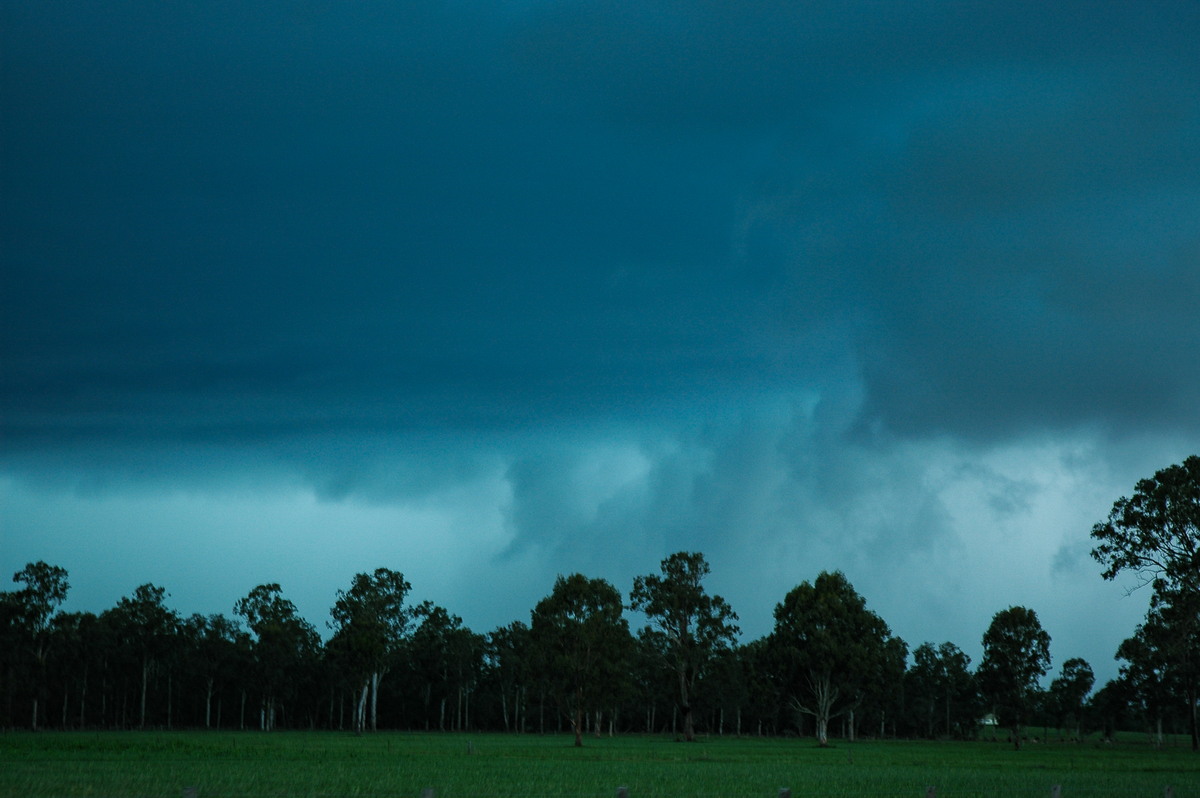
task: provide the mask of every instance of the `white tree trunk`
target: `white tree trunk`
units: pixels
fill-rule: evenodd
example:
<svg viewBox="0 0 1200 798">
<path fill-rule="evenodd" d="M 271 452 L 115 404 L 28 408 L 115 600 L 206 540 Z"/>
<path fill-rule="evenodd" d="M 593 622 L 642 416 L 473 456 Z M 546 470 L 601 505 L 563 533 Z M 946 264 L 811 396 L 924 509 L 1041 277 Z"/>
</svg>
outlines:
<svg viewBox="0 0 1200 798">
<path fill-rule="evenodd" d="M 377 704 L 379 684 L 383 675 L 381 671 L 374 671 L 371 676 L 371 727 L 373 732 L 377 730 Z"/>
</svg>

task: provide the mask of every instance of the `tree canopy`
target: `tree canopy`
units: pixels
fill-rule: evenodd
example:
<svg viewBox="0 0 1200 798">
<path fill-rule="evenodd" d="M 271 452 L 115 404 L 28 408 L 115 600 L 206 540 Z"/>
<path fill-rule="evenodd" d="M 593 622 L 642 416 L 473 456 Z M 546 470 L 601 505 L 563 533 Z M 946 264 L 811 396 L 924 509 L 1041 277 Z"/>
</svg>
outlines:
<svg viewBox="0 0 1200 798">
<path fill-rule="evenodd" d="M 650 635 L 659 638 L 654 648 L 664 653 L 670 670 L 677 681 L 680 708 L 683 714 L 684 736 L 687 741 L 696 740 L 691 697 L 697 678 L 712 659 L 735 643 L 739 630 L 735 623 L 737 615 L 720 595 L 709 596 L 701 583 L 711 570 L 703 555 L 697 552 L 677 552 L 661 561 L 661 573 L 635 577 L 630 602 L 631 609 L 643 612 L 651 622 Z"/>
<path fill-rule="evenodd" d="M 558 577 L 550 595 L 540 601 L 532 612 L 531 635 L 540 668 L 562 708 L 569 715 L 577 747 L 582 745 L 584 712 L 600 709 L 605 701 L 612 702 L 621 682 L 632 643 L 619 591 L 606 580 L 588 578 L 580 574 Z"/>
<path fill-rule="evenodd" d="M 903 672 L 903 642 L 899 648 L 890 644 L 892 634 L 886 623 L 868 607 L 842 572 L 821 572 L 813 583 L 804 582 L 793 589 L 775 609 L 775 627 L 771 637 L 785 691 L 796 710 L 815 717 L 819 744 L 828 745 L 828 724 L 830 719 L 853 711 L 860 704 L 873 679 L 881 679 L 889 662 L 899 653 Z"/>
<path fill-rule="evenodd" d="M 1182 464 L 1172 465 L 1137 483 L 1132 497 L 1122 497 L 1115 502 L 1107 520 L 1094 525 L 1090 536 L 1097 542 L 1091 554 L 1104 568 L 1103 577 L 1110 580 L 1126 569 L 1135 572 L 1143 581 L 1189 592 L 1200 591 L 1200 456 L 1193 455 L 1185 459 Z"/>
<path fill-rule="evenodd" d="M 1014 747 L 1020 748 L 1022 727 L 1031 711 L 1039 680 L 1045 675 L 1050 664 L 1050 636 L 1043 629 L 1034 610 L 1023 607 L 1015 606 L 997 613 L 983 637 L 983 658 L 978 673 L 981 691 L 992 703 L 993 708 L 1001 722 L 1012 727 Z"/>
</svg>

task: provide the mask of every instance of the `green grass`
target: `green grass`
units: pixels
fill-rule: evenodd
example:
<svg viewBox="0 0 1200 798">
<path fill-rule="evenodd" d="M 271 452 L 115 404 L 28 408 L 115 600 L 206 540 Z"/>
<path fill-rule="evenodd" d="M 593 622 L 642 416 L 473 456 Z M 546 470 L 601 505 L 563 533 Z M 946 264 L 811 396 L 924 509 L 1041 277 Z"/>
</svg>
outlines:
<svg viewBox="0 0 1200 798">
<path fill-rule="evenodd" d="M 338 733 L 44 732 L 0 734 L 0 795 L 36 798 L 158 796 L 180 798 L 184 787 L 195 786 L 201 798 L 253 796 L 413 796 L 432 786 L 438 797 L 517 796 L 524 798 L 572 798 L 576 796 L 615 796 L 618 786 L 628 786 L 630 798 L 679 798 L 685 796 L 777 796 L 780 787 L 789 787 L 793 796 L 924 796 L 927 785 L 936 786 L 939 798 L 1049 796 L 1052 785 L 1061 785 L 1063 798 L 1108 796 L 1160 798 L 1171 784 L 1176 798 L 1200 798 L 1200 758 L 1183 745 L 1156 750 L 1142 742 L 1029 744 L 1020 753 L 999 742 L 840 742 L 821 750 L 810 740 L 710 738 L 691 745 L 646 735 L 585 740 L 585 748 L 574 749 L 568 736 L 379 733 L 362 737 Z"/>
</svg>

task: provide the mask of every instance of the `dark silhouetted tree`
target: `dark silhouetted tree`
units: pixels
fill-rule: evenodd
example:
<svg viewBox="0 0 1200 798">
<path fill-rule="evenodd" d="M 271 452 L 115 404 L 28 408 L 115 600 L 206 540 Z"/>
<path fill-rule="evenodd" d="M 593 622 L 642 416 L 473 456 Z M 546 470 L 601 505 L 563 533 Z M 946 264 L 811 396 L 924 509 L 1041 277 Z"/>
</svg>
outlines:
<svg viewBox="0 0 1200 798">
<path fill-rule="evenodd" d="M 257 681 L 261 693 L 260 726 L 264 731 L 277 728 L 277 717 L 281 700 L 294 696 L 307 668 L 316 666 L 319 638 L 314 628 L 299 615 L 294 604 L 283 597 L 278 582 L 256 586 L 247 596 L 235 602 L 234 612 L 244 618 L 255 636 L 254 653 Z"/>
<path fill-rule="evenodd" d="M 34 683 L 32 698 L 32 728 L 37 730 L 45 687 L 45 672 L 51 637 L 51 623 L 55 613 L 66 597 L 69 588 L 68 573 L 64 568 L 37 561 L 26 565 L 23 569 L 13 575 L 13 581 L 25 586 L 12 594 L 16 618 L 28 649 L 33 657 Z"/>
<path fill-rule="evenodd" d="M 1104 567 L 1103 578 L 1111 580 L 1124 571 L 1133 571 L 1143 583 L 1153 585 L 1152 605 L 1145 627 L 1152 629 L 1167 618 L 1181 641 L 1200 625 L 1200 519 L 1200 456 L 1191 455 L 1180 464 L 1170 466 L 1137 483 L 1132 497 L 1123 497 L 1114 503 L 1107 520 L 1094 525 L 1091 536 L 1097 542 L 1091 554 Z M 1200 751 L 1200 732 L 1197 727 L 1197 694 L 1195 653 L 1187 644 L 1153 645 L 1148 649 L 1155 657 L 1179 657 L 1177 662 L 1161 661 L 1161 666 L 1180 680 L 1179 688 L 1187 694 L 1189 725 L 1193 751 Z"/>
<path fill-rule="evenodd" d="M 1032 709 L 1039 690 L 1039 680 L 1045 675 L 1050 664 L 1050 637 L 1042 628 L 1035 612 L 1023 607 L 1011 607 L 996 614 L 983 637 L 983 658 L 977 674 L 981 691 L 991 704 L 1000 722 L 1012 729 L 1014 746 L 1019 750 L 1021 743 L 1021 729 Z"/>
<path fill-rule="evenodd" d="M 770 639 L 784 691 L 797 711 L 815 717 L 817 742 L 822 746 L 828 746 L 828 727 L 831 719 L 847 714 L 851 736 L 854 728 L 853 713 L 869 692 L 872 679 L 878 679 L 897 647 L 889 644 L 893 637 L 886 623 L 872 611 L 841 572 L 821 572 L 813 583 L 804 582 L 792 590 L 775 609 L 775 627 Z"/>
<path fill-rule="evenodd" d="M 121 598 L 113 609 L 108 612 L 108 621 L 122 638 L 129 643 L 140 661 L 141 688 L 140 693 L 139 728 L 145 728 L 147 717 L 147 697 L 149 681 L 153 671 L 169 654 L 179 625 L 179 619 L 176 613 L 165 605 L 166 588 L 147 583 L 136 588 L 132 596 Z"/>
<path fill-rule="evenodd" d="M 1139 481 L 1131 498 L 1122 497 L 1114 503 L 1107 520 L 1094 525 L 1091 536 L 1097 543 L 1092 552 L 1092 557 L 1105 567 L 1103 578 L 1110 580 L 1127 569 L 1139 575 L 1145 583 L 1154 583 L 1170 590 L 1185 593 L 1200 593 L 1200 456 L 1192 455 L 1181 463 L 1162 469 L 1151 478 Z"/>
<path fill-rule="evenodd" d="M 500 627 L 488 634 L 485 649 L 485 657 L 496 681 L 503 723 L 505 731 L 525 731 L 525 721 L 526 692 L 530 677 L 530 628 L 522 622 L 516 621 Z"/>
<path fill-rule="evenodd" d="M 1057 724 L 1060 729 L 1067 722 L 1072 723 L 1072 731 L 1075 738 L 1080 739 L 1083 713 L 1086 700 L 1094 684 L 1094 674 L 1090 665 L 1083 658 L 1072 658 L 1063 663 L 1060 675 L 1052 681 L 1049 692 Z"/>
<path fill-rule="evenodd" d="M 630 609 L 644 613 L 651 623 L 649 634 L 657 636 L 668 667 L 677 685 L 679 706 L 683 717 L 683 732 L 685 740 L 694 742 L 693 697 L 696 681 L 713 658 L 733 645 L 739 632 L 735 623 L 737 616 L 721 596 L 709 596 L 702 584 L 711 569 L 702 554 L 694 552 L 678 552 L 661 561 L 661 575 L 636 576 L 630 598 Z"/>
<path fill-rule="evenodd" d="M 619 590 L 603 579 L 588 579 L 579 573 L 567 577 L 559 576 L 550 595 L 540 601 L 532 612 L 531 634 L 538 670 L 542 674 L 561 708 L 569 717 L 575 737 L 575 746 L 582 746 L 584 713 L 611 704 L 627 672 L 627 662 L 632 643 Z"/>
<path fill-rule="evenodd" d="M 379 685 L 408 631 L 413 613 L 404 603 L 411 587 L 400 572 L 378 567 L 372 574 L 356 574 L 348 591 L 339 590 L 331 612 L 340 650 L 343 654 L 342 662 L 353 671 L 357 694 L 354 725 L 359 734 L 365 729 L 366 707 L 368 692 L 371 698 L 370 706 L 371 728 L 377 730 L 377 710 Z"/>
<path fill-rule="evenodd" d="M 970 658 L 953 643 L 945 642 L 936 647 L 927 641 L 914 651 L 914 662 L 906 676 L 906 697 L 913 712 L 919 716 L 927 736 L 934 737 L 936 725 L 940 724 L 946 736 L 964 736 L 973 726 L 977 711 L 973 678 L 969 670 Z"/>
<path fill-rule="evenodd" d="M 1197 683 L 1200 678 L 1200 603 L 1192 592 L 1174 592 L 1164 589 L 1155 591 L 1145 622 L 1138 626 L 1134 636 L 1124 641 L 1118 649 L 1117 658 L 1124 661 L 1121 672 L 1161 744 L 1163 717 L 1182 704 L 1186 706 L 1189 729 L 1192 737 L 1192 747 L 1196 750 Z"/>
</svg>

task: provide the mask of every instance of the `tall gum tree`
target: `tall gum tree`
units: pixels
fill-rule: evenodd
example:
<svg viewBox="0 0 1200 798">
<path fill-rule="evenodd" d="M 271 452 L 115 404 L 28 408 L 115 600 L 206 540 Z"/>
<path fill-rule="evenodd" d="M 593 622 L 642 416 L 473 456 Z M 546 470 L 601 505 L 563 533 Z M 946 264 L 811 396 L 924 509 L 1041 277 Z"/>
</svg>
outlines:
<svg viewBox="0 0 1200 798">
<path fill-rule="evenodd" d="M 1103 577 L 1110 581 L 1123 571 L 1133 571 L 1145 582 L 1188 593 L 1200 592 L 1200 456 L 1191 455 L 1178 465 L 1172 465 L 1137 483 L 1132 497 L 1122 497 L 1115 502 L 1107 520 L 1094 525 L 1090 536 L 1097 542 L 1091 553 L 1094 559 L 1104 567 Z"/>
<path fill-rule="evenodd" d="M 285 693 L 294 692 L 295 682 L 306 663 L 314 660 L 320 643 L 316 630 L 300 616 L 294 604 L 283 597 L 279 583 L 270 583 L 257 586 L 246 596 L 234 603 L 234 613 L 245 619 L 256 638 L 253 651 L 261 693 L 260 728 L 265 731 L 275 730 L 281 698 Z"/>
<path fill-rule="evenodd" d="M 137 587 L 131 596 L 121 598 L 113 609 L 109 611 L 109 620 L 126 639 L 134 644 L 141 659 L 141 681 L 139 727 L 145 729 L 147 712 L 147 690 L 149 677 L 166 656 L 180 623 L 177 613 L 165 605 L 166 590 L 162 587 L 147 583 Z"/>
<path fill-rule="evenodd" d="M 779 676 L 795 710 L 815 717 L 817 739 L 821 746 L 828 746 L 828 726 L 832 718 L 849 714 L 851 735 L 854 727 L 853 713 L 869 689 L 871 680 L 879 678 L 896 647 L 890 630 L 882 618 L 866 607 L 866 603 L 841 572 L 822 572 L 812 583 L 804 582 L 793 589 L 775 609 L 775 626 L 770 642 Z"/>
<path fill-rule="evenodd" d="M 24 587 L 13 594 L 16 614 L 34 658 L 36 673 L 36 683 L 32 703 L 32 729 L 37 730 L 40 714 L 40 700 L 45 687 L 44 683 L 46 663 L 50 645 L 50 631 L 55 612 L 65 599 L 69 589 L 68 572 L 64 568 L 38 561 L 29 563 L 12 577 L 13 582 L 23 583 Z"/>
<path fill-rule="evenodd" d="M 354 723 L 356 732 L 363 733 L 366 722 L 366 701 L 370 694 L 370 721 L 372 732 L 377 730 L 379 686 L 411 625 L 413 614 L 404 604 L 411 587 L 402 573 L 379 567 L 372 574 L 356 573 L 349 590 L 339 590 L 331 613 L 335 635 L 345 655 L 342 660 L 356 672 L 352 675 L 357 685 Z"/>
<path fill-rule="evenodd" d="M 1094 559 L 1104 567 L 1103 576 L 1107 581 L 1126 571 L 1134 573 L 1143 585 L 1151 584 L 1154 592 L 1146 626 L 1153 628 L 1170 619 L 1173 638 L 1178 641 L 1193 640 L 1200 622 L 1200 456 L 1191 455 L 1180 464 L 1169 466 L 1138 482 L 1131 497 L 1122 497 L 1114 503 L 1107 520 L 1094 525 L 1090 536 L 1097 542 L 1091 553 Z M 1193 751 L 1200 751 L 1196 652 L 1188 644 L 1149 646 L 1144 653 L 1163 658 L 1156 666 L 1178 675 L 1188 705 L 1189 727 Z"/>
<path fill-rule="evenodd" d="M 1084 704 L 1094 684 L 1094 673 L 1089 663 L 1081 658 L 1070 658 L 1062 664 L 1060 676 L 1051 681 L 1050 696 L 1059 729 L 1069 720 L 1074 739 L 1079 740 L 1081 736 L 1081 724 Z"/>
<path fill-rule="evenodd" d="M 1023 607 L 1016 606 L 997 612 L 982 639 L 983 657 L 977 674 L 981 691 L 990 701 L 1000 721 L 1011 728 L 1015 748 L 1019 751 L 1021 743 L 1021 729 L 1031 710 L 1040 679 L 1046 674 L 1050 664 L 1050 636 L 1043 629 L 1034 610 Z"/>
<path fill-rule="evenodd" d="M 702 583 L 711 570 L 703 555 L 696 552 L 677 552 L 661 561 L 661 575 L 636 576 L 631 594 L 630 609 L 644 613 L 652 625 L 646 633 L 659 639 L 653 649 L 663 652 L 676 681 L 685 741 L 695 741 L 693 698 L 696 680 L 719 653 L 730 650 L 740 631 L 736 625 L 737 615 L 720 595 L 709 596 Z"/>
<path fill-rule="evenodd" d="M 603 701 L 612 699 L 625 675 L 632 642 L 620 593 L 612 584 L 602 579 L 590 579 L 579 573 L 567 577 L 559 576 L 550 595 L 540 601 L 532 611 L 531 634 L 537 666 L 560 706 L 569 717 L 576 747 L 582 746 L 584 712 L 600 707 Z"/>
</svg>

